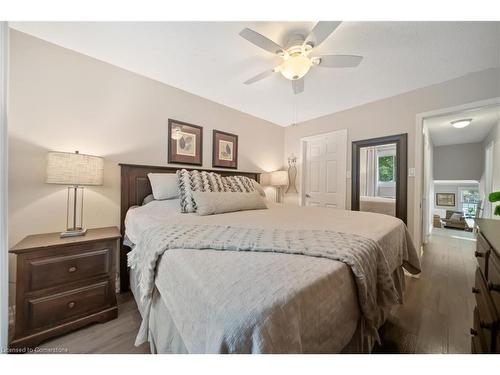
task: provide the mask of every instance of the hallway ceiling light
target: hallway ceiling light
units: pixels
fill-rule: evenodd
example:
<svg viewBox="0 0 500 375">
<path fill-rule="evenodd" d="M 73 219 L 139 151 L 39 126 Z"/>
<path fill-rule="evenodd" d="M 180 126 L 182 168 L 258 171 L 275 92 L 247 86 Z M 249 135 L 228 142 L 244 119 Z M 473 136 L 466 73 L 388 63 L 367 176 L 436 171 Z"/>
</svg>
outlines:
<svg viewBox="0 0 500 375">
<path fill-rule="evenodd" d="M 458 128 L 464 128 L 468 126 L 472 121 L 472 119 L 462 119 L 460 120 L 452 121 L 451 124 L 453 127 Z"/>
</svg>

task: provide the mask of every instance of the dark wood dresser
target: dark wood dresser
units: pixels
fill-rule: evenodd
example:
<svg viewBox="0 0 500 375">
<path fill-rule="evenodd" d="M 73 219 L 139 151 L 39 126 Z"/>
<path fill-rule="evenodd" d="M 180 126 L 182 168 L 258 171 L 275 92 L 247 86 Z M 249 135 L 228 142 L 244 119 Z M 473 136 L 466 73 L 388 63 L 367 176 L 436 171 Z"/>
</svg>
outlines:
<svg viewBox="0 0 500 375">
<path fill-rule="evenodd" d="M 120 235 L 119 230 L 115 227 L 89 229 L 84 237 L 61 238 L 59 233 L 44 234 L 28 236 L 10 250 L 16 257 L 16 307 L 14 336 L 10 344 L 10 348 L 32 348 L 49 338 L 66 333 L 94 322 L 104 322 L 117 317 L 117 307 L 115 289 L 116 276 L 115 263 Z"/>
<path fill-rule="evenodd" d="M 475 254 L 478 264 L 475 276 L 475 284 L 472 290 L 475 295 L 476 302 L 476 306 L 474 310 L 474 319 L 473 328 L 471 329 L 472 339 L 471 347 L 472 353 L 500 353 L 500 238 L 500 220 L 484 219 L 476 219 L 478 229 L 476 250 Z"/>
</svg>

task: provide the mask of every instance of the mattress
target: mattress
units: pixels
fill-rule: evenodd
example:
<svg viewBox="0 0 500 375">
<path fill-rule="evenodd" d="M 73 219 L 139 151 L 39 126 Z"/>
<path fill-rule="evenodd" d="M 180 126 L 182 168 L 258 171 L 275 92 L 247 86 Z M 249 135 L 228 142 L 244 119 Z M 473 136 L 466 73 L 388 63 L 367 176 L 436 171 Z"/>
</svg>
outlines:
<svg viewBox="0 0 500 375">
<path fill-rule="evenodd" d="M 227 342 L 233 339 L 224 337 L 228 332 L 249 335 L 248 344 L 242 352 L 262 352 L 335 353 L 346 351 L 349 347 L 366 348 L 370 345 L 361 341 L 360 313 L 356 295 L 356 288 L 349 268 L 343 263 L 326 259 L 286 254 L 179 249 L 166 252 L 157 265 L 156 288 L 149 323 L 150 340 L 153 352 L 231 352 Z M 144 206 L 131 209 L 126 216 L 126 235 L 133 242 L 138 241 L 144 231 L 151 226 L 187 223 L 237 225 L 245 227 L 272 226 L 287 229 L 327 229 L 360 234 L 376 241 L 382 248 L 401 295 L 403 286 L 401 266 L 414 250 L 404 225 L 399 219 L 383 215 L 309 207 L 282 206 L 270 204 L 270 209 L 239 212 L 201 217 L 194 214 L 180 214 L 175 202 L 155 201 Z M 191 324 L 211 325 L 220 328 L 215 332 L 224 339 L 211 341 L 206 338 L 194 338 L 190 336 L 191 328 L 182 318 L 191 298 L 206 299 L 206 321 L 191 322 Z M 211 306 L 211 290 L 225 293 L 223 306 Z M 184 296 L 174 286 L 189 282 L 196 295 Z M 256 336 L 271 338 L 265 342 L 253 342 L 251 337 Z M 226 342 L 216 347 L 210 346 L 209 342 Z M 381 310 L 379 325 L 386 316 Z M 291 336 L 283 337 L 283 332 L 289 332 Z"/>
</svg>

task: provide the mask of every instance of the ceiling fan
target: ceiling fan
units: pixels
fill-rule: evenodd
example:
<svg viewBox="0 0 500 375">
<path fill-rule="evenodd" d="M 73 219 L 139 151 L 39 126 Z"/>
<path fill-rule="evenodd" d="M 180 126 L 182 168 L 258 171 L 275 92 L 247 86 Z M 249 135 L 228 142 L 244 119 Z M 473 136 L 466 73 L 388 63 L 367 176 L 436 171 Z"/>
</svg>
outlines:
<svg viewBox="0 0 500 375">
<path fill-rule="evenodd" d="M 311 54 L 328 36 L 334 32 L 341 22 L 327 21 L 322 21 L 317 23 L 311 31 L 308 36 L 297 34 L 291 36 L 284 48 L 268 38 L 248 28 L 243 29 L 239 34 L 242 37 L 257 46 L 282 58 L 281 64 L 271 69 L 265 71 L 245 81 L 244 84 L 248 85 L 261 80 L 275 73 L 280 73 L 286 78 L 292 81 L 292 87 L 295 94 L 298 94 L 304 91 L 304 77 L 312 67 L 316 66 L 330 68 L 344 68 L 357 67 L 363 59 L 363 56 L 349 55 L 331 55 L 311 56 Z"/>
</svg>

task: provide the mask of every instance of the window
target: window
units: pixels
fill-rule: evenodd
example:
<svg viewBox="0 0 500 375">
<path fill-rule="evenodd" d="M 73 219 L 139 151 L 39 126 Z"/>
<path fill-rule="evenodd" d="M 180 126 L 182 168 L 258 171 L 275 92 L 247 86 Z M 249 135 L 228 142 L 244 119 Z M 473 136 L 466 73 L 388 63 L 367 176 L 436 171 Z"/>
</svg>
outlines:
<svg viewBox="0 0 500 375">
<path fill-rule="evenodd" d="M 480 200 L 479 193 L 478 189 L 470 188 L 466 188 L 464 189 L 460 189 L 460 200 L 462 208 L 462 212 L 464 213 L 464 216 L 470 218 L 475 217 L 477 208 Z"/>
<path fill-rule="evenodd" d="M 389 155 L 387 156 L 378 156 L 378 182 L 395 182 L 395 155 Z"/>
</svg>

